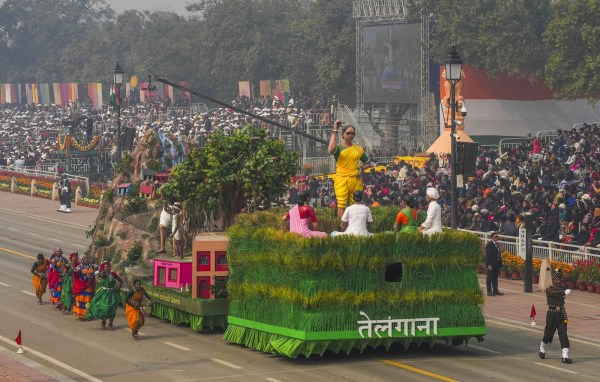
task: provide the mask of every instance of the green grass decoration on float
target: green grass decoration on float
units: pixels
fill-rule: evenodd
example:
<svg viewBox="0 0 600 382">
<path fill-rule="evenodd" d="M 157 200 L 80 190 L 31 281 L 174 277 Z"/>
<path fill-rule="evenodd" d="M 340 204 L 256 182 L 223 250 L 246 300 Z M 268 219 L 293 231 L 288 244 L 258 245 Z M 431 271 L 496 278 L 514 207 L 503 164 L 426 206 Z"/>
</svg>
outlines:
<svg viewBox="0 0 600 382">
<path fill-rule="evenodd" d="M 279 224 L 284 211 L 270 211 L 240 216 L 234 226 L 229 229 L 230 245 L 228 253 L 230 270 L 229 289 L 230 309 L 224 339 L 263 351 L 294 358 L 301 355 L 323 354 L 326 350 L 349 353 L 353 348 L 362 351 L 367 347 L 390 346 L 394 343 L 400 343 L 407 347 L 412 343 L 420 344 L 425 342 L 431 345 L 439 339 L 455 344 L 465 343 L 474 337 L 481 341 L 487 331 L 481 308 L 484 300 L 475 271 L 481 257 L 480 241 L 476 236 L 462 232 L 447 232 L 429 237 L 417 234 L 382 232 L 393 225 L 393 210 L 373 209 L 375 225 L 381 232 L 367 238 L 348 236 L 320 239 L 306 239 L 282 230 Z M 337 223 L 334 215 L 318 210 L 320 228 L 331 232 Z M 393 264 L 401 264 L 401 280 L 393 280 L 400 275 L 399 268 L 389 268 Z"/>
</svg>

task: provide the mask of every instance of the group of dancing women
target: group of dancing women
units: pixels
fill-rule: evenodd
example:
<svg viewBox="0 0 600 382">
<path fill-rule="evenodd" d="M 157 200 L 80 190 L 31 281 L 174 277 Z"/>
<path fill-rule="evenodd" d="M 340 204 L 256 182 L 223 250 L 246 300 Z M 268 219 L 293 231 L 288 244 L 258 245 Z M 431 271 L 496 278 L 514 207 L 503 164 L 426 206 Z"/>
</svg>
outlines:
<svg viewBox="0 0 600 382">
<path fill-rule="evenodd" d="M 56 310 L 66 315 L 73 315 L 81 321 L 96 319 L 101 320 L 101 330 L 112 330 L 117 309 L 120 299 L 120 291 L 123 281 L 119 275 L 111 270 L 111 264 L 106 260 L 99 265 L 87 256 L 79 257 L 78 253 L 72 253 L 65 257 L 61 248 L 54 248 L 49 260 L 42 254 L 37 254 L 37 260 L 31 267 L 33 286 L 39 305 L 43 304 L 42 298 L 47 289 L 50 295 L 49 300 Z M 144 325 L 144 298 L 151 305 L 152 301 L 139 280 L 134 280 L 133 285 L 125 297 L 125 314 L 134 339 L 139 339 L 138 333 L 140 328 Z"/>
</svg>

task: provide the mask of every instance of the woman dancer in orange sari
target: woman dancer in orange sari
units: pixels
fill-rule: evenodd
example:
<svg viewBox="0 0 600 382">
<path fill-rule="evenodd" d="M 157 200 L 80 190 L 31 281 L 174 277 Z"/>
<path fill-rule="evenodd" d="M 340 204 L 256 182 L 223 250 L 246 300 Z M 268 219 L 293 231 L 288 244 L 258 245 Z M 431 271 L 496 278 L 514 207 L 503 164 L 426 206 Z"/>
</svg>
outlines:
<svg viewBox="0 0 600 382">
<path fill-rule="evenodd" d="M 133 288 L 128 293 L 125 298 L 126 304 L 126 318 L 133 337 L 135 340 L 139 340 L 138 333 L 139 329 L 145 324 L 145 316 L 143 310 L 143 299 L 145 298 L 152 304 L 150 297 L 142 286 L 140 280 L 135 279 L 133 283 Z"/>
<path fill-rule="evenodd" d="M 339 120 L 335 120 L 333 130 L 327 151 L 336 159 L 336 173 L 334 177 L 334 187 L 337 203 L 337 214 L 340 219 L 348 203 L 354 204 L 353 195 L 354 191 L 363 189 L 361 176 L 362 170 L 368 168 L 370 165 L 368 156 L 360 146 L 352 143 L 355 137 L 355 127 L 348 125 L 342 128 L 342 140 L 341 144 L 337 145 L 337 135 L 343 123 Z M 361 160 L 363 164 L 359 166 Z"/>
<path fill-rule="evenodd" d="M 49 264 L 48 260 L 45 259 L 43 254 L 37 254 L 37 261 L 32 265 L 31 272 L 33 275 L 32 280 L 35 293 L 38 300 L 38 304 L 43 304 L 42 299 L 43 294 L 46 292 L 46 288 L 48 283 L 46 274 L 48 269 Z"/>
</svg>

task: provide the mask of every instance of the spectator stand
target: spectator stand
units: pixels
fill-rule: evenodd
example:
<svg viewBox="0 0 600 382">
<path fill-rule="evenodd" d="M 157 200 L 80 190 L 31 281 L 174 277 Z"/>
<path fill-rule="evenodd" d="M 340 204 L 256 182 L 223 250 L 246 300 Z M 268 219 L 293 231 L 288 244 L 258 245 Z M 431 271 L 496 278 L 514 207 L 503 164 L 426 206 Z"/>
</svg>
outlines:
<svg viewBox="0 0 600 382">
<path fill-rule="evenodd" d="M 501 155 L 511 149 L 520 147 L 522 143 L 527 142 L 529 138 L 525 137 L 513 138 L 515 137 L 511 138 L 504 138 L 499 141 L 499 154 Z"/>
</svg>

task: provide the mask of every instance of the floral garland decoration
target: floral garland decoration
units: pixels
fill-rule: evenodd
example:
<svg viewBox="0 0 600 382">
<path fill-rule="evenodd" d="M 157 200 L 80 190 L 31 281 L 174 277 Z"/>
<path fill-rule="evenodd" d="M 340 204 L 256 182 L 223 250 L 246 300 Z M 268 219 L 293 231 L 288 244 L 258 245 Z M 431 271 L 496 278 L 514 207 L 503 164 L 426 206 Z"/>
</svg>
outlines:
<svg viewBox="0 0 600 382">
<path fill-rule="evenodd" d="M 86 145 L 81 145 L 74 137 L 70 136 L 70 141 L 71 145 L 81 152 L 85 152 L 89 151 L 95 147 L 99 142 L 101 137 L 97 135 L 93 137 L 93 139 Z"/>
<path fill-rule="evenodd" d="M 64 138 L 64 139 L 61 143 L 61 139 L 60 134 L 57 138 L 57 147 L 59 151 L 67 150 L 66 151 L 67 156 L 70 156 L 70 147 L 71 137 L 68 133 Z"/>
</svg>

